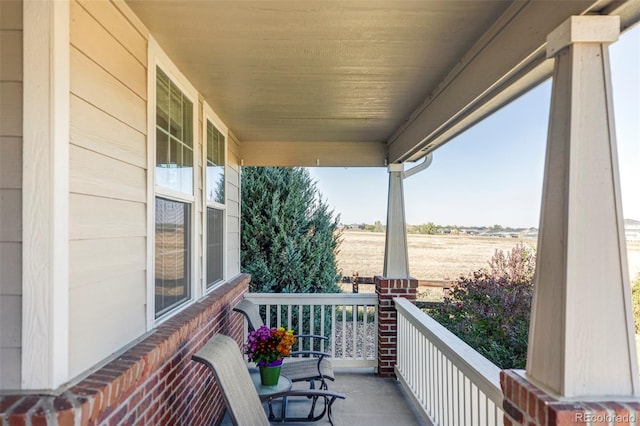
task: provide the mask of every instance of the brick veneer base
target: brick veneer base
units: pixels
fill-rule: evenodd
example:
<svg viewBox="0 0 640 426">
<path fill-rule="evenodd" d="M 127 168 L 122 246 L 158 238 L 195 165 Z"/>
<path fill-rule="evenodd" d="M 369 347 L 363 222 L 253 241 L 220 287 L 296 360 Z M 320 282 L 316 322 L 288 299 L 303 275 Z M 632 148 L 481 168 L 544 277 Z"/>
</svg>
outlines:
<svg viewBox="0 0 640 426">
<path fill-rule="evenodd" d="M 375 279 L 375 287 L 378 300 L 378 375 L 382 377 L 395 377 L 395 373 L 394 368 L 397 361 L 397 313 L 392 299 L 399 296 L 415 302 L 418 284 L 417 280 L 412 278 L 404 279 L 390 279 L 377 276 Z"/>
<path fill-rule="evenodd" d="M 503 406 L 505 426 L 523 425 L 528 426 L 538 425 L 545 426 L 592 425 L 603 425 L 627 426 L 639 424 L 640 400 L 628 400 L 624 402 L 611 401 L 591 402 L 567 401 L 552 396 L 531 383 L 519 372 L 512 370 L 503 370 L 500 376 L 501 385 L 504 396 Z"/>
<path fill-rule="evenodd" d="M 9 395 L 0 396 L 0 423 L 11 426 L 34 425 L 58 426 L 121 425 L 203 425 L 218 424 L 224 412 L 224 402 L 212 376 L 204 365 L 191 361 L 191 356 L 216 333 L 231 335 L 241 344 L 243 323 L 241 314 L 230 311 L 247 291 L 250 276 L 242 275 L 216 289 L 206 297 L 159 326 L 147 337 L 107 364 L 57 396 L 47 396 L 31 394 Z"/>
</svg>

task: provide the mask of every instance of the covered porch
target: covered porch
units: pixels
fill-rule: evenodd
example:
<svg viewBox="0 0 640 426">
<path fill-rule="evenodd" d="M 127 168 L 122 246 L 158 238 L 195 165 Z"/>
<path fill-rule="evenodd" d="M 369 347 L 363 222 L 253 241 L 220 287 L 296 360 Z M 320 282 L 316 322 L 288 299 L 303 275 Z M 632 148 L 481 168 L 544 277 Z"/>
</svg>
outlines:
<svg viewBox="0 0 640 426">
<path fill-rule="evenodd" d="M 375 424 L 387 424 L 397 415 L 396 424 L 434 424 L 503 425 L 502 402 L 504 398 L 500 386 L 500 369 L 415 306 L 416 282 L 389 281 L 376 277 L 376 293 L 352 294 L 273 295 L 258 293 L 246 293 L 245 298 L 261 306 L 268 326 L 283 326 L 293 328 L 296 334 L 310 333 L 328 336 L 330 343 L 316 348 L 330 353 L 336 374 L 336 382 L 330 382 L 330 389 L 345 393 L 348 398 L 337 402 L 334 418 L 338 424 L 349 424 L 351 419 L 372 419 Z M 300 404 L 300 409 L 308 408 L 308 404 Z M 365 424 L 360 420 L 353 424 Z"/>
<path fill-rule="evenodd" d="M 337 370 L 335 383 L 331 386 L 331 390 L 348 395 L 347 399 L 340 401 L 333 406 L 333 418 L 336 425 L 355 425 L 364 424 L 374 426 L 386 426 L 392 424 L 400 426 L 421 426 L 427 424 L 413 405 L 407 394 L 397 380 L 380 378 L 367 369 L 358 368 L 354 369 L 343 368 Z M 288 412 L 292 417 L 303 417 L 307 414 L 309 405 L 307 401 L 302 401 L 298 403 L 289 403 Z M 320 426 L 330 425 L 329 421 L 325 418 L 313 424 Z M 232 425 L 230 419 L 226 415 L 221 425 Z M 276 400 L 274 407 L 278 416 L 279 405 Z"/>
<path fill-rule="evenodd" d="M 610 424 L 637 422 L 640 393 L 625 251 L 607 46 L 640 20 L 640 1 L 620 1 L 346 2 L 43 1 L 0 1 L 2 38 L 1 203 L 2 293 L 0 419 L 7 425 L 217 424 L 224 414 L 224 402 L 210 373 L 189 359 L 215 333 L 225 333 L 241 344 L 246 331 L 241 317 L 231 309 L 244 297 L 274 308 L 275 321 L 293 328 L 306 321 L 290 317 L 291 306 L 308 306 L 331 337 L 329 349 L 339 372 L 335 388 L 354 398 L 336 406 L 337 421 L 357 423 L 381 410 L 401 421 L 446 425 L 544 425 L 589 424 L 603 416 Z M 527 371 L 500 371 L 412 305 L 417 284 L 408 271 L 403 181 L 417 170 L 405 170 L 407 162 L 422 161 L 426 169 L 435 150 L 469 127 L 553 75 L 553 88 Z M 385 268 L 373 295 L 265 295 L 248 293 L 250 277 L 242 272 L 240 262 L 240 179 L 243 166 L 387 167 L 389 174 Z M 172 262 L 161 256 L 166 240 L 174 243 Z"/>
</svg>

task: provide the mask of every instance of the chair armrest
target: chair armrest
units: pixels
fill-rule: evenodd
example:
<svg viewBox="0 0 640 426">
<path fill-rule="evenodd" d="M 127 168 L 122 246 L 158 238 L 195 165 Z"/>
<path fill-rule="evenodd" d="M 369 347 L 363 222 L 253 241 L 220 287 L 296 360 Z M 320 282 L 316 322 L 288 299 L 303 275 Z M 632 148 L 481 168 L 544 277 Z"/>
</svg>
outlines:
<svg viewBox="0 0 640 426">
<path fill-rule="evenodd" d="M 322 356 L 322 355 L 326 356 L 330 356 L 328 353 L 302 349 L 291 353 L 291 355 L 307 355 Z M 328 342 L 329 338 L 325 336 L 312 334 L 301 334 L 293 336 L 297 339 L 302 338 L 307 338 L 314 339 L 323 340 Z"/>
<path fill-rule="evenodd" d="M 326 390 L 314 389 L 291 389 L 293 390 L 279 392 L 267 395 L 260 396 L 261 401 L 266 401 L 270 399 L 284 397 L 322 397 L 336 399 L 334 398 L 345 399 L 347 395 L 340 393 Z"/>
<path fill-rule="evenodd" d="M 294 335 L 294 338 L 311 338 L 325 340 L 329 341 L 329 338 L 325 336 L 312 334 L 297 334 L 299 335 Z"/>
<path fill-rule="evenodd" d="M 328 357 L 332 356 L 329 353 L 325 352 L 309 350 L 302 350 L 300 351 L 293 351 L 289 354 L 292 356 L 303 355 L 309 355 L 316 356 L 320 358 Z"/>
</svg>

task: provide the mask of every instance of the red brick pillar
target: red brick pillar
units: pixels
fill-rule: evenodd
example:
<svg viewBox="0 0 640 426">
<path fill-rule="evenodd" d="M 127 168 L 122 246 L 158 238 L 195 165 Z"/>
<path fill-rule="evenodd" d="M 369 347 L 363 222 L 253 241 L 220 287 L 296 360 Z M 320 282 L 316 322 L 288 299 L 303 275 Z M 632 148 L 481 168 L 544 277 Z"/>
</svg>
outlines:
<svg viewBox="0 0 640 426">
<path fill-rule="evenodd" d="M 384 377 L 395 377 L 394 369 L 397 359 L 397 313 L 392 299 L 396 297 L 401 297 L 412 301 L 416 301 L 416 293 L 418 285 L 418 281 L 412 278 L 402 279 L 390 279 L 377 276 L 375 280 L 376 292 L 378 299 L 378 375 Z"/>
<path fill-rule="evenodd" d="M 593 401 L 587 402 L 572 400 L 561 399 L 552 395 L 533 384 L 526 379 L 523 371 L 509 370 L 503 370 L 500 376 L 503 395 L 504 426 L 530 426 L 534 425 L 555 426 L 582 425 L 612 425 L 617 426 L 639 424 L 640 401 L 629 398 L 624 401 Z"/>
</svg>

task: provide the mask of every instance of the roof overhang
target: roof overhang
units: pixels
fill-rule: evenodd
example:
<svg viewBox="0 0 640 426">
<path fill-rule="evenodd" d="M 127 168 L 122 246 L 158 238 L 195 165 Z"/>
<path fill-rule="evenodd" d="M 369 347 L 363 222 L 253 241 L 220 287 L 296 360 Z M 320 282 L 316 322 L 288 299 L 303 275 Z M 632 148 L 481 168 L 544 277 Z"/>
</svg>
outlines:
<svg viewBox="0 0 640 426">
<path fill-rule="evenodd" d="M 467 54 L 459 66 L 451 72 L 438 91 L 431 94 L 389 141 L 389 160 L 393 162 L 414 161 L 439 147 L 463 131 L 550 77 L 553 70 L 553 61 L 546 58 L 546 36 L 570 16 L 588 14 L 621 15 L 621 31 L 628 28 L 640 20 L 640 2 L 635 1 L 621 2 L 555 2 L 553 8 L 546 2 L 533 1 L 514 4 Z"/>
<path fill-rule="evenodd" d="M 571 15 L 596 14 L 620 14 L 623 30 L 640 20 L 640 1 L 585 0 L 567 1 L 375 1 L 210 1 L 127 0 L 128 4 L 167 53 L 240 142 L 240 155 L 245 165 L 312 166 L 383 166 L 389 163 L 415 161 L 550 76 L 553 64 L 544 57 L 546 36 Z"/>
</svg>

